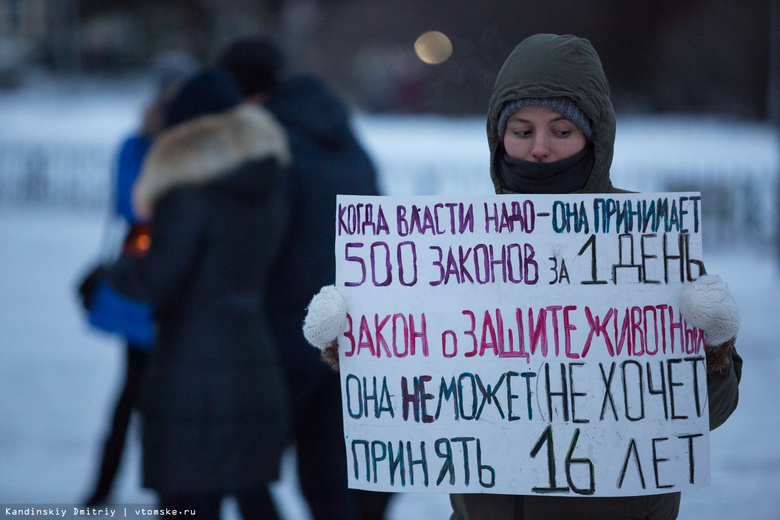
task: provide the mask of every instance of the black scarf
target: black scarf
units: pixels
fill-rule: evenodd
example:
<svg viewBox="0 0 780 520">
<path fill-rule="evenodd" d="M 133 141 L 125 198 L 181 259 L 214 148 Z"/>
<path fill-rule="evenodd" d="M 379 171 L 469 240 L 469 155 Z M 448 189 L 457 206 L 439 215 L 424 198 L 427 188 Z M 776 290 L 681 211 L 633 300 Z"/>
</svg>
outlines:
<svg viewBox="0 0 780 520">
<path fill-rule="evenodd" d="M 546 194 L 569 193 L 577 191 L 584 187 L 588 180 L 595 162 L 594 146 L 588 144 L 582 151 L 570 157 L 549 163 L 541 163 L 511 158 L 503 150 L 497 164 L 498 176 L 503 188 L 514 193 L 537 194 Z"/>
</svg>

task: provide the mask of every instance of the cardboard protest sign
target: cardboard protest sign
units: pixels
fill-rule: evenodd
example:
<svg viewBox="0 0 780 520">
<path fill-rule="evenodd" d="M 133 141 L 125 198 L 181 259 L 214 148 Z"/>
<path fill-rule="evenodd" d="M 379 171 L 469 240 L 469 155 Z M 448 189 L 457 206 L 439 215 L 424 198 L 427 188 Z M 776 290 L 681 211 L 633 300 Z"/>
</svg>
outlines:
<svg viewBox="0 0 780 520">
<path fill-rule="evenodd" d="M 347 302 L 348 326 L 339 340 L 344 425 L 350 488 L 390 491 L 613 496 L 665 493 L 704 486 L 709 484 L 708 410 L 703 332 L 688 325 L 678 312 L 677 301 L 684 284 L 702 275 L 701 232 L 701 199 L 698 193 L 441 197 L 337 197 L 336 286 Z"/>
</svg>

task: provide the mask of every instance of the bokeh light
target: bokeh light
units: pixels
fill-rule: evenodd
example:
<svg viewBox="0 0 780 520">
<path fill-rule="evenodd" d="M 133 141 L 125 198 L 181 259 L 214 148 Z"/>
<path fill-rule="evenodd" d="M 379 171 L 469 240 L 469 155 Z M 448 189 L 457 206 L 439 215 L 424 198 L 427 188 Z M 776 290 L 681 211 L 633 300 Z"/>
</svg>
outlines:
<svg viewBox="0 0 780 520">
<path fill-rule="evenodd" d="M 452 53 L 452 45 L 450 39 L 443 33 L 436 31 L 430 31 L 421 35 L 416 41 L 414 45 L 415 51 L 418 57 L 425 63 L 433 65 L 442 63 L 448 59 Z"/>
</svg>

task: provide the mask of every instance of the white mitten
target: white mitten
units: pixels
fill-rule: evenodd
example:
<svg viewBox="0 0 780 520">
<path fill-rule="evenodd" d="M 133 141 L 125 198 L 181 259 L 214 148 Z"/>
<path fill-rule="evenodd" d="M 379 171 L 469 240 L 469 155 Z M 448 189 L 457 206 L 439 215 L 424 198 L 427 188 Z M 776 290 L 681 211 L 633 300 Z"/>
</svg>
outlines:
<svg viewBox="0 0 780 520">
<path fill-rule="evenodd" d="M 739 312 L 736 303 L 725 282 L 718 275 L 703 275 L 685 287 L 680 297 L 679 306 L 681 314 L 688 323 L 705 331 L 705 346 L 719 346 L 736 336 L 740 326 Z"/>
<path fill-rule="evenodd" d="M 311 345 L 320 349 L 325 349 L 345 329 L 346 321 L 346 304 L 342 296 L 333 285 L 321 287 L 321 291 L 313 297 L 307 308 L 307 313 L 303 325 L 303 333 L 305 338 Z"/>
</svg>

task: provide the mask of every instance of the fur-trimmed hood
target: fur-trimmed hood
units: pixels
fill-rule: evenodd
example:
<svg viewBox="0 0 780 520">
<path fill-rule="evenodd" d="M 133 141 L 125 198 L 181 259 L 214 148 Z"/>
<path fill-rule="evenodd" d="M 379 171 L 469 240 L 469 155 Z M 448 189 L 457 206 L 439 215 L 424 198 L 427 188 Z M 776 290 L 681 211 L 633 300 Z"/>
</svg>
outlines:
<svg viewBox="0 0 780 520">
<path fill-rule="evenodd" d="M 150 219 L 155 202 L 171 188 L 188 184 L 203 184 L 223 178 L 245 163 L 274 158 L 282 165 L 288 165 L 291 157 L 285 132 L 276 119 L 265 109 L 252 105 L 241 105 L 236 108 L 220 114 L 203 116 L 173 127 L 159 136 L 143 163 L 141 174 L 133 189 L 133 204 L 137 214 Z"/>
</svg>

